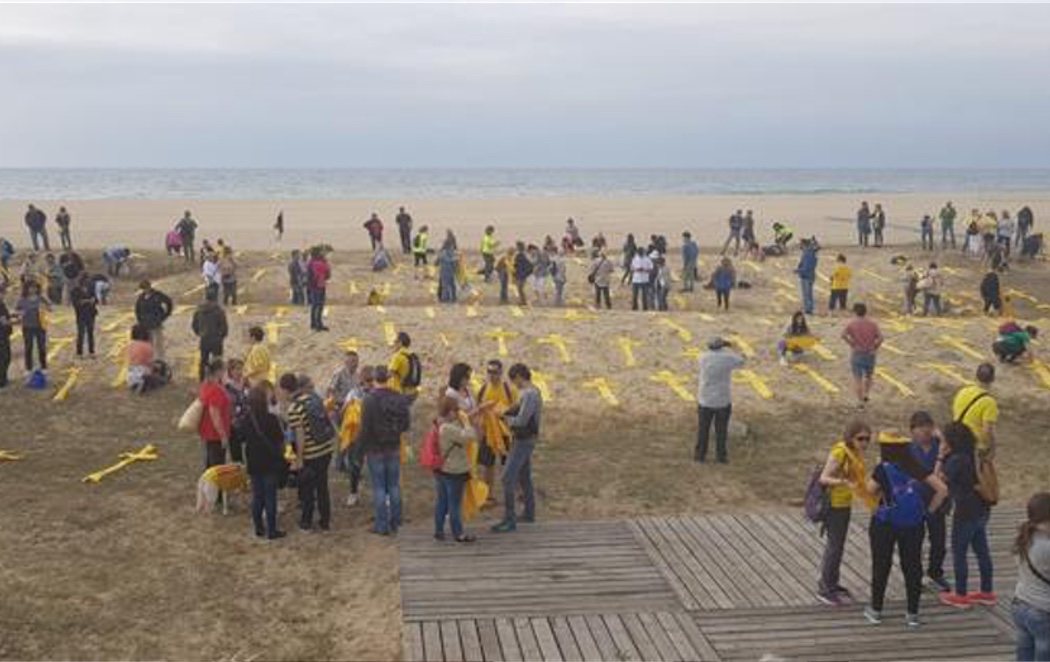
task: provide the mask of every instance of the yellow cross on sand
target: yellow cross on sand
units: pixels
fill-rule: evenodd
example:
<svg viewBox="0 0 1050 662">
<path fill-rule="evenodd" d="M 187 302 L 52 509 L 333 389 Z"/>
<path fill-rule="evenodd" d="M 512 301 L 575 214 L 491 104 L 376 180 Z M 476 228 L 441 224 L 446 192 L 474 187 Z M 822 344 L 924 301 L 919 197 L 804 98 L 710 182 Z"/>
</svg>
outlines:
<svg viewBox="0 0 1050 662">
<path fill-rule="evenodd" d="M 384 321 L 382 325 L 385 341 L 387 345 L 393 345 L 397 338 L 397 332 L 394 323 L 389 321 Z"/>
<path fill-rule="evenodd" d="M 824 345 L 818 342 L 819 343 L 814 344 L 812 348 L 814 353 L 826 360 L 834 360 L 838 357 Z"/>
<path fill-rule="evenodd" d="M 683 350 L 682 354 L 686 357 L 696 360 L 700 357 L 702 353 L 702 349 L 697 347 L 690 347 Z"/>
<path fill-rule="evenodd" d="M 58 390 L 52 400 L 56 402 L 61 402 L 66 400 L 70 392 L 77 381 L 81 371 L 81 367 L 71 367 L 68 372 L 68 376 L 65 382 Z"/>
<path fill-rule="evenodd" d="M 235 307 L 235 312 L 238 316 L 242 316 L 246 314 L 248 310 L 248 306 L 249 305 L 245 304 L 241 305 Z"/>
<path fill-rule="evenodd" d="M 390 282 L 382 282 L 377 290 L 382 296 L 386 297 L 390 295 L 392 287 Z"/>
<path fill-rule="evenodd" d="M 511 305 L 510 308 L 512 316 L 520 318 L 525 316 L 525 314 L 521 306 L 517 305 Z"/>
<path fill-rule="evenodd" d="M 1030 365 L 1030 369 L 1034 372 L 1041 382 L 1044 387 L 1050 389 L 1050 370 L 1045 363 L 1038 359 L 1034 359 Z"/>
<path fill-rule="evenodd" d="M 427 277 L 434 280 L 437 276 L 437 267 L 434 265 L 427 265 L 426 267 Z"/>
<path fill-rule="evenodd" d="M 555 333 L 541 338 L 536 339 L 536 343 L 543 344 L 552 345 L 558 350 L 561 360 L 565 363 L 571 363 L 572 359 L 568 351 L 567 343 L 567 339 L 560 335 Z"/>
<path fill-rule="evenodd" d="M 283 305 L 275 307 L 274 312 L 274 317 L 278 319 L 285 317 L 289 311 L 288 307 Z"/>
<path fill-rule="evenodd" d="M 874 278 L 883 282 L 890 282 L 892 281 L 888 278 L 869 269 L 863 269 L 862 272 Z"/>
<path fill-rule="evenodd" d="M 531 380 L 540 392 L 544 402 L 550 402 L 554 400 L 554 397 L 549 385 L 546 374 L 540 371 L 536 370 L 532 372 L 532 380 Z"/>
<path fill-rule="evenodd" d="M 728 335 L 729 340 L 739 347 L 742 354 L 748 358 L 752 358 L 756 356 L 756 352 L 748 340 L 737 334 Z"/>
<path fill-rule="evenodd" d="M 127 452 L 119 454 L 120 459 L 116 464 L 91 474 L 84 477 L 83 482 L 93 484 L 97 484 L 106 476 L 122 469 L 136 462 L 145 461 L 152 461 L 158 459 L 157 449 L 151 444 L 147 444 L 137 451 L 131 452 Z"/>
<path fill-rule="evenodd" d="M 807 365 L 797 363 L 791 365 L 794 369 L 807 375 L 822 388 L 827 392 L 832 394 L 840 392 L 838 387 L 827 379 L 816 370 Z"/>
<path fill-rule="evenodd" d="M 107 355 L 108 358 L 115 362 L 117 361 L 126 349 L 130 341 L 127 336 L 121 335 L 113 340 Z"/>
<path fill-rule="evenodd" d="M 255 271 L 251 278 L 251 282 L 257 283 L 264 277 L 268 269 L 267 267 L 261 267 Z"/>
<path fill-rule="evenodd" d="M 265 325 L 268 343 L 271 345 L 276 345 L 279 339 L 280 329 L 291 325 L 285 322 L 268 321 Z"/>
<path fill-rule="evenodd" d="M 715 317 L 709 314 L 705 313 L 698 313 L 699 318 L 703 321 L 708 322 L 715 322 Z"/>
<path fill-rule="evenodd" d="M 795 284 L 780 276 L 774 276 L 773 281 L 786 288 L 787 290 L 791 291 L 795 288 Z"/>
<path fill-rule="evenodd" d="M 940 336 L 937 340 L 938 344 L 945 345 L 971 357 L 980 360 L 985 360 L 985 356 L 973 348 L 962 339 L 957 337 L 945 334 Z"/>
<path fill-rule="evenodd" d="M 898 318 L 894 317 L 887 317 L 883 322 L 885 326 L 896 332 L 905 332 L 911 330 L 913 327 L 909 324 L 905 323 Z"/>
<path fill-rule="evenodd" d="M 686 310 L 688 306 L 686 298 L 680 294 L 675 294 L 672 299 L 674 303 L 676 308 L 680 310 Z"/>
<path fill-rule="evenodd" d="M 466 317 L 471 318 L 476 318 L 478 315 L 478 311 L 476 305 L 468 305 L 466 308 Z"/>
<path fill-rule="evenodd" d="M 597 319 L 596 315 L 588 313 L 584 313 L 576 309 L 570 308 L 565 311 L 564 315 L 564 319 L 568 321 L 580 321 Z"/>
<path fill-rule="evenodd" d="M 875 370 L 875 375 L 882 379 L 897 389 L 900 394 L 905 397 L 915 397 L 915 392 L 906 385 L 897 379 L 888 369 L 881 367 L 877 367 Z"/>
<path fill-rule="evenodd" d="M 0 450 L 0 462 L 9 462 L 18 461 L 22 459 L 22 455 L 19 453 L 4 450 Z"/>
<path fill-rule="evenodd" d="M 817 269 L 816 274 L 821 281 L 825 283 L 830 283 L 830 279 L 826 274 L 819 270 L 818 271 Z"/>
<path fill-rule="evenodd" d="M 650 376 L 650 380 L 659 383 L 666 384 L 677 395 L 683 400 L 689 402 L 694 402 L 694 397 L 683 385 L 689 381 L 688 377 L 677 375 L 667 370 L 662 370 Z"/>
<path fill-rule="evenodd" d="M 491 331 L 487 332 L 485 336 L 494 339 L 497 343 L 498 355 L 504 357 L 509 356 L 505 340 L 519 336 L 518 332 L 506 331 L 501 327 L 497 327 Z"/>
<path fill-rule="evenodd" d="M 355 295 L 359 293 L 359 289 L 355 281 L 351 280 L 348 284 L 350 294 Z"/>
<path fill-rule="evenodd" d="M 1007 294 L 1016 298 L 1022 299 L 1027 301 L 1033 304 L 1037 304 L 1039 303 L 1037 298 L 1031 295 L 1017 289 L 1011 288 L 1007 293 Z"/>
<path fill-rule="evenodd" d="M 188 379 L 195 380 L 199 379 L 200 374 L 199 371 L 199 356 L 192 351 L 185 354 L 184 357 L 186 363 L 185 374 Z"/>
<path fill-rule="evenodd" d="M 112 388 L 120 388 L 126 384 L 129 367 L 129 362 L 126 357 L 121 363 L 117 375 L 111 383 Z"/>
<path fill-rule="evenodd" d="M 433 296 L 437 296 L 438 291 L 438 287 L 436 283 L 430 283 L 428 288 L 431 295 Z"/>
<path fill-rule="evenodd" d="M 101 328 L 102 330 L 108 332 L 112 332 L 122 325 L 129 322 L 135 318 L 134 312 L 126 312 L 121 315 Z"/>
<path fill-rule="evenodd" d="M 918 363 L 919 368 L 932 369 L 962 385 L 968 385 L 973 383 L 972 380 L 966 378 L 958 373 L 954 366 L 950 364 L 934 363 L 930 362 Z"/>
<path fill-rule="evenodd" d="M 449 338 L 445 333 L 442 332 L 438 334 L 439 338 L 443 345 L 447 348 L 451 347 L 451 342 Z"/>
<path fill-rule="evenodd" d="M 193 295 L 205 289 L 206 285 L 204 282 L 200 284 L 183 292 L 182 296 L 188 297 Z"/>
<path fill-rule="evenodd" d="M 432 306 L 428 306 L 424 308 L 425 315 L 430 319 L 436 319 L 436 309 Z"/>
<path fill-rule="evenodd" d="M 278 367 L 276 362 L 271 361 L 268 373 L 267 378 L 271 385 L 278 385 Z"/>
<path fill-rule="evenodd" d="M 634 367 L 637 363 L 633 352 L 633 348 L 641 344 L 639 341 L 636 341 L 626 336 L 622 336 L 617 339 L 617 342 L 624 357 L 624 362 L 626 367 Z"/>
<path fill-rule="evenodd" d="M 661 317 L 658 322 L 667 327 L 675 332 L 683 342 L 691 342 L 693 337 L 690 331 L 672 319 L 665 317 Z"/>
<path fill-rule="evenodd" d="M 74 338 L 70 338 L 59 338 L 53 339 L 49 342 L 50 348 L 47 354 L 47 358 L 49 362 L 53 361 L 62 350 L 72 344 Z"/>
<path fill-rule="evenodd" d="M 188 304 L 178 304 L 174 306 L 172 311 L 172 315 L 175 316 L 181 315 L 194 309 L 195 306 Z"/>
<path fill-rule="evenodd" d="M 392 272 L 395 275 L 399 274 L 403 268 L 403 265 L 399 262 L 398 262 L 393 265 Z"/>
<path fill-rule="evenodd" d="M 900 349 L 888 342 L 883 342 L 880 347 L 880 348 L 890 352 L 896 355 L 903 356 L 909 356 L 913 354 L 904 350 Z"/>
<path fill-rule="evenodd" d="M 611 383 L 605 377 L 599 377 L 582 383 L 583 388 L 593 389 L 597 391 L 600 397 L 610 405 L 615 407 L 621 405 L 613 391 Z"/>
<path fill-rule="evenodd" d="M 761 266 L 751 261 L 745 260 L 740 263 L 748 267 L 757 273 L 761 273 L 763 270 Z"/>
<path fill-rule="evenodd" d="M 756 373 L 749 369 L 742 369 L 735 372 L 733 377 L 734 381 L 746 383 L 761 397 L 768 400 L 773 398 L 774 394 L 763 379 Z"/>
</svg>

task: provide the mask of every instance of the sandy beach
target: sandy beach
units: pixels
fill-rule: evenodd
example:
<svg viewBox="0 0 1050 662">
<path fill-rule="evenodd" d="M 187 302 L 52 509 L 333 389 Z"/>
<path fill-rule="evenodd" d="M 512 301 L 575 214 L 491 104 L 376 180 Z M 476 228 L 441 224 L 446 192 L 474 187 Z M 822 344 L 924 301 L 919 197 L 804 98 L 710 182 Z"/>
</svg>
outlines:
<svg viewBox="0 0 1050 662">
<path fill-rule="evenodd" d="M 473 199 L 237 200 L 0 200 L 0 235 L 12 237 L 17 246 L 25 246 L 28 239 L 23 217 L 28 202 L 41 206 L 52 220 L 60 204 L 72 213 L 74 243 L 83 248 L 100 248 L 119 243 L 142 249 L 162 248 L 164 234 L 188 208 L 200 224 L 199 238 L 223 238 L 239 248 L 253 251 L 276 247 L 271 227 L 278 211 L 283 209 L 287 228 L 282 246 L 293 247 L 326 241 L 341 250 L 367 249 L 369 240 L 361 226 L 374 210 L 386 223 L 391 242 L 397 242 L 394 217 L 402 204 L 414 216 L 416 227 L 429 224 L 432 237 L 441 237 L 450 227 L 466 245 L 474 248 L 486 224 L 494 224 L 504 241 L 520 238 L 539 240 L 547 233 L 560 238 L 567 216 L 577 219 L 585 238 L 600 230 L 617 247 L 627 232 L 666 234 L 674 244 L 682 230 L 690 229 L 708 249 L 724 239 L 727 216 L 737 209 L 754 209 L 762 242 L 770 241 L 772 220 L 785 221 L 800 234 L 816 234 L 824 244 L 851 244 L 854 240 L 853 218 L 860 201 L 881 202 L 888 215 L 887 244 L 916 243 L 919 219 L 926 213 L 934 214 L 950 199 L 963 217 L 972 208 L 1015 211 L 1026 204 L 1033 208 L 1037 225 L 1050 214 L 1050 189 L 1028 193 L 981 192 L 939 193 L 722 196 L 540 197 Z M 57 245 L 57 228 L 49 220 L 49 232 Z"/>
</svg>

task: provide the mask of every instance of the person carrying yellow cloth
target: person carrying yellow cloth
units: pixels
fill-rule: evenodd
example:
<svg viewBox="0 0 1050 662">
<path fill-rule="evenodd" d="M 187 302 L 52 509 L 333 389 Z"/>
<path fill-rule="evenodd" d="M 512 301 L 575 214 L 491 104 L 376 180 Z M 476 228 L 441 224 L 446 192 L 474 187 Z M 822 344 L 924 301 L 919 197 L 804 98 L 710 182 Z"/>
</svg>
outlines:
<svg viewBox="0 0 1050 662">
<path fill-rule="evenodd" d="M 359 488 L 362 471 L 362 459 L 353 446 L 360 430 L 364 396 L 374 387 L 374 372 L 372 366 L 362 366 L 357 373 L 357 384 L 347 392 L 343 405 L 339 428 L 339 451 L 337 468 L 346 471 L 349 479 L 349 493 L 345 503 L 349 507 L 355 506 L 359 500 Z"/>
<path fill-rule="evenodd" d="M 435 506 L 435 539 L 444 540 L 445 519 L 449 520 L 451 531 L 456 542 L 465 543 L 473 542 L 475 538 L 464 531 L 463 520 L 473 517 L 478 511 L 487 494 L 486 486 L 474 476 L 474 472 L 477 443 L 474 439 L 477 435 L 473 427 L 472 421 L 465 412 L 461 412 L 456 398 L 446 396 L 441 399 L 439 406 L 438 429 L 439 451 L 442 458 L 442 467 L 434 473 L 438 488 Z"/>
<path fill-rule="evenodd" d="M 263 381 L 268 379 L 272 364 L 269 351 L 264 340 L 265 336 L 263 329 L 258 326 L 252 326 L 249 330 L 249 336 L 252 343 L 244 359 L 244 375 L 250 386 L 254 387 Z"/>
<path fill-rule="evenodd" d="M 832 446 L 819 479 L 821 484 L 827 489 L 830 507 L 823 524 L 826 530 L 826 543 L 822 561 L 817 597 L 822 603 L 836 606 L 848 604 L 853 598 L 840 583 L 840 569 L 846 542 L 854 497 L 860 498 L 871 510 L 877 505 L 877 500 L 867 487 L 867 478 L 863 455 L 872 437 L 871 427 L 861 421 L 853 421 L 847 426 L 842 439 Z"/>
<path fill-rule="evenodd" d="M 483 479 L 489 490 L 488 505 L 496 503 L 491 497 L 494 493 L 495 465 L 498 458 L 501 464 L 505 464 L 511 437 L 510 430 L 502 414 L 518 401 L 517 389 L 504 378 L 504 368 L 501 360 L 493 359 L 488 362 L 486 368 L 486 380 L 479 390 L 476 399 L 479 405 L 489 405 L 482 408 L 479 423 L 482 438 L 478 454 L 478 462 L 483 468 Z"/>
</svg>

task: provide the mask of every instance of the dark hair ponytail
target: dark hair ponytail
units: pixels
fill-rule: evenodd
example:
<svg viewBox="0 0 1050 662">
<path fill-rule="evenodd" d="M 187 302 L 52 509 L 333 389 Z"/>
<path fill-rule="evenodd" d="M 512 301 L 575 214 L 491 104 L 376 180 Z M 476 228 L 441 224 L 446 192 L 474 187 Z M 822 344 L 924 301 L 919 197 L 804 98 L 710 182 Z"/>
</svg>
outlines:
<svg viewBox="0 0 1050 662">
<path fill-rule="evenodd" d="M 1036 528 L 1040 525 L 1050 522 L 1050 492 L 1040 492 L 1032 496 L 1027 503 L 1027 520 L 1021 524 L 1014 542 L 1013 552 L 1027 561 L 1028 553 Z"/>
</svg>

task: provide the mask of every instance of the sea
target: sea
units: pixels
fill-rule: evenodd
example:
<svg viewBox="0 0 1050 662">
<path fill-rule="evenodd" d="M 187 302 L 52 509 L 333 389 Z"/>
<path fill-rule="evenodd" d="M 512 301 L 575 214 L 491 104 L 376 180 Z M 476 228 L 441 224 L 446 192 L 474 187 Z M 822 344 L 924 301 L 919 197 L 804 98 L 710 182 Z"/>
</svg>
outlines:
<svg viewBox="0 0 1050 662">
<path fill-rule="evenodd" d="M 1041 191 L 1050 190 L 1050 169 L 545 169 L 529 168 L 417 169 L 122 169 L 0 168 L 0 200 L 156 199 L 249 200 L 299 199 L 318 200 L 437 198 L 482 198 L 579 196 L 645 196 L 829 194 Z"/>
</svg>

